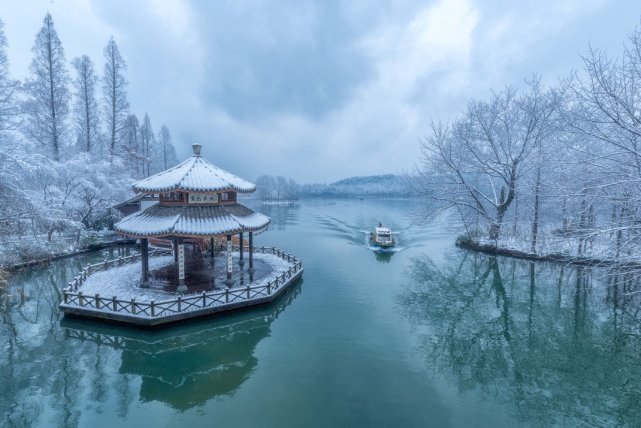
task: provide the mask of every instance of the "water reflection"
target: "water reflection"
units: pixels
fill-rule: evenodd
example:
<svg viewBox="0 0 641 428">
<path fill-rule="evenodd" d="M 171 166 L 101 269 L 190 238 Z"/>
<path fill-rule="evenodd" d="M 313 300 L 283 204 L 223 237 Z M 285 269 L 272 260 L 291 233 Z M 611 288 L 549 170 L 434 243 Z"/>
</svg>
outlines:
<svg viewBox="0 0 641 428">
<path fill-rule="evenodd" d="M 127 420 L 131 406 L 140 401 L 159 401 L 181 410 L 197 405 L 220 394 L 232 394 L 251 374 L 257 363 L 254 353 L 256 345 L 270 334 L 271 324 L 300 292 L 301 284 L 296 285 L 272 305 L 259 309 L 154 332 L 148 332 L 81 321 L 64 320 L 58 308 L 62 289 L 82 267 L 109 257 L 108 252 L 90 254 L 62 260 L 13 274 L 6 285 L 0 288 L 0 334 L 2 338 L 0 359 L 0 427 L 52 426 L 71 427 L 86 425 L 86 419 L 101 414 L 109 414 Z"/>
<path fill-rule="evenodd" d="M 393 251 L 380 251 L 374 250 L 373 252 L 377 261 L 383 263 L 389 263 L 391 260 L 394 253 Z"/>
<path fill-rule="evenodd" d="M 414 259 L 409 274 L 412 283 L 400 297 L 401 308 L 420 333 L 420 349 L 429 368 L 456 384 L 463 391 L 479 391 L 488 400 L 510 405 L 519 420 L 539 426 L 562 425 L 636 425 L 641 418 L 641 386 L 639 382 L 641 378 L 641 310 L 640 277 L 632 272 L 610 272 L 584 267 L 532 263 L 458 251 L 445 268 L 436 267 L 428 258 Z"/>
<path fill-rule="evenodd" d="M 96 262 L 104 258 L 105 254 L 100 252 L 64 260 L 14 273 L 0 294 L 0 334 L 3 339 L 0 351 L 0 405 L 0 426 L 19 427 L 38 425 L 78 426 L 80 414 L 78 404 L 81 400 L 80 384 L 85 372 L 83 361 L 84 355 L 63 341 L 59 324 L 61 314 L 58 307 L 61 297 L 61 290 L 73 277 L 83 265 Z"/>
<path fill-rule="evenodd" d="M 250 376 L 258 361 L 254 355 L 254 350 L 259 342 L 270 335 L 270 325 L 299 294 L 301 285 L 297 284 L 272 305 L 253 311 L 235 314 L 215 321 L 208 321 L 186 324 L 155 332 L 143 332 L 66 319 L 62 322 L 67 340 L 73 342 L 88 342 L 121 350 L 121 362 L 118 372 L 122 375 L 141 376 L 139 396 L 142 402 L 153 401 L 163 402 L 178 410 L 183 411 L 203 404 L 214 397 L 233 394 Z"/>
<path fill-rule="evenodd" d="M 285 230 L 287 226 L 292 226 L 297 224 L 299 215 L 300 205 L 297 203 L 269 204 L 262 204 L 256 201 L 253 201 L 252 208 L 271 218 L 270 228 L 274 228 L 277 230 Z"/>
</svg>

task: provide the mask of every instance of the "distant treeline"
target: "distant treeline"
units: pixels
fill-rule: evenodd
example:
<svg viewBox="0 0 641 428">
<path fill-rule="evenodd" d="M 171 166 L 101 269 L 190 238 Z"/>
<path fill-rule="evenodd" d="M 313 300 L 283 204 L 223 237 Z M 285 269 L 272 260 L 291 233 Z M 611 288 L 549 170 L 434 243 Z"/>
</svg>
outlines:
<svg viewBox="0 0 641 428">
<path fill-rule="evenodd" d="M 351 177 L 328 184 L 324 183 L 317 183 L 300 185 L 293 179 L 280 176 L 276 177 L 265 175 L 258 177 L 256 181 L 257 189 L 257 197 L 261 200 L 267 202 L 282 202 L 295 201 L 300 198 L 323 197 L 408 197 L 415 196 L 414 189 L 408 185 L 408 180 L 402 176 L 391 174 L 383 175 Z"/>
<path fill-rule="evenodd" d="M 268 175 L 262 175 L 256 179 L 257 194 L 258 198 L 264 202 L 291 202 L 299 199 L 301 192 L 301 186 L 293 179 L 280 176 L 275 177 Z"/>
<path fill-rule="evenodd" d="M 306 197 L 409 197 L 414 196 L 413 189 L 407 185 L 407 180 L 402 176 L 391 174 L 384 175 L 366 176 L 353 177 L 340 180 L 330 184 L 307 184 L 302 186 L 302 196 Z"/>
</svg>

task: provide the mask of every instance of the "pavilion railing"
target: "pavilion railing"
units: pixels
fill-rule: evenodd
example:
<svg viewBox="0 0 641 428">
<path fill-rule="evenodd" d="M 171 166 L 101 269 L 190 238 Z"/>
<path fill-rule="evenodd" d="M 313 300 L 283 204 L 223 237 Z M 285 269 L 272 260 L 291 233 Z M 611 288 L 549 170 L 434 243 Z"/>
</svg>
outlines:
<svg viewBox="0 0 641 428">
<path fill-rule="evenodd" d="M 302 261 L 298 258 L 275 247 L 261 247 L 252 249 L 254 253 L 275 255 L 291 264 L 289 269 L 265 284 L 251 286 L 230 288 L 221 291 L 182 295 L 174 299 L 159 301 L 138 301 L 134 298 L 130 299 L 120 299 L 116 296 L 85 295 L 78 289 L 91 273 L 134 262 L 140 260 L 140 255 L 123 258 L 87 266 L 63 291 L 63 303 L 68 306 L 74 306 L 98 310 L 152 318 L 169 316 L 197 310 L 246 302 L 270 296 L 288 284 L 303 268 Z M 154 250 L 150 255 L 159 255 L 171 253 L 166 250 Z"/>
</svg>

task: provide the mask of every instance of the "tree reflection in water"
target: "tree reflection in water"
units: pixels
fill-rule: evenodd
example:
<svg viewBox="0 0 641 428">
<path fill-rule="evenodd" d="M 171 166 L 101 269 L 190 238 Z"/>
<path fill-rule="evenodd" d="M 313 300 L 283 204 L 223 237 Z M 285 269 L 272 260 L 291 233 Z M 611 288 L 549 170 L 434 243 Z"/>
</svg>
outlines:
<svg viewBox="0 0 641 428">
<path fill-rule="evenodd" d="M 255 203 L 250 204 L 252 208 L 271 218 L 270 227 L 280 231 L 285 230 L 286 227 L 297 225 L 300 207 L 298 203 L 265 204 L 262 204 L 256 201 L 252 201 Z"/>
<path fill-rule="evenodd" d="M 58 307 L 61 297 L 61 290 L 86 263 L 94 263 L 104 258 L 106 254 L 94 253 L 90 255 L 61 260 L 49 264 L 15 273 L 10 278 L 7 286 L 0 291 L 0 332 L 4 345 L 0 350 L 0 416 L 0 426 L 19 427 L 37 425 L 78 426 L 80 417 L 79 404 L 82 400 L 81 382 L 87 372 L 84 359 L 89 359 L 89 355 L 80 354 L 64 340 L 59 325 L 61 314 Z M 104 382 L 99 373 L 94 373 L 94 382 Z M 100 393 L 95 397 L 100 400 Z"/>
<path fill-rule="evenodd" d="M 483 397 L 511 406 L 519 420 L 539 426 L 562 425 L 634 425 L 641 421 L 641 365 L 639 359 L 641 347 L 641 278 L 634 272 L 612 272 L 590 267 L 528 262 L 460 251 L 445 268 L 436 267 L 428 258 L 415 259 L 410 269 L 411 284 L 400 297 L 401 306 L 414 327 L 426 327 L 420 338 L 420 348 L 427 365 L 463 390 L 480 390 Z"/>
</svg>

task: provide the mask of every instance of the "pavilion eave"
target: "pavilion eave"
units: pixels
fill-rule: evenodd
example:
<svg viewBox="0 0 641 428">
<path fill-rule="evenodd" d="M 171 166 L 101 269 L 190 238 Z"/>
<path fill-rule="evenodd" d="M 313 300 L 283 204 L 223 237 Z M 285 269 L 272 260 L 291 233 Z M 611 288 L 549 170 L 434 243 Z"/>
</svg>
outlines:
<svg viewBox="0 0 641 428">
<path fill-rule="evenodd" d="M 267 228 L 271 220 L 267 217 L 239 204 L 232 204 L 223 206 L 169 206 L 155 205 L 145 210 L 126 217 L 114 226 L 119 234 L 140 238 L 161 237 L 168 236 L 202 238 L 236 234 L 244 232 L 260 232 Z"/>
</svg>

